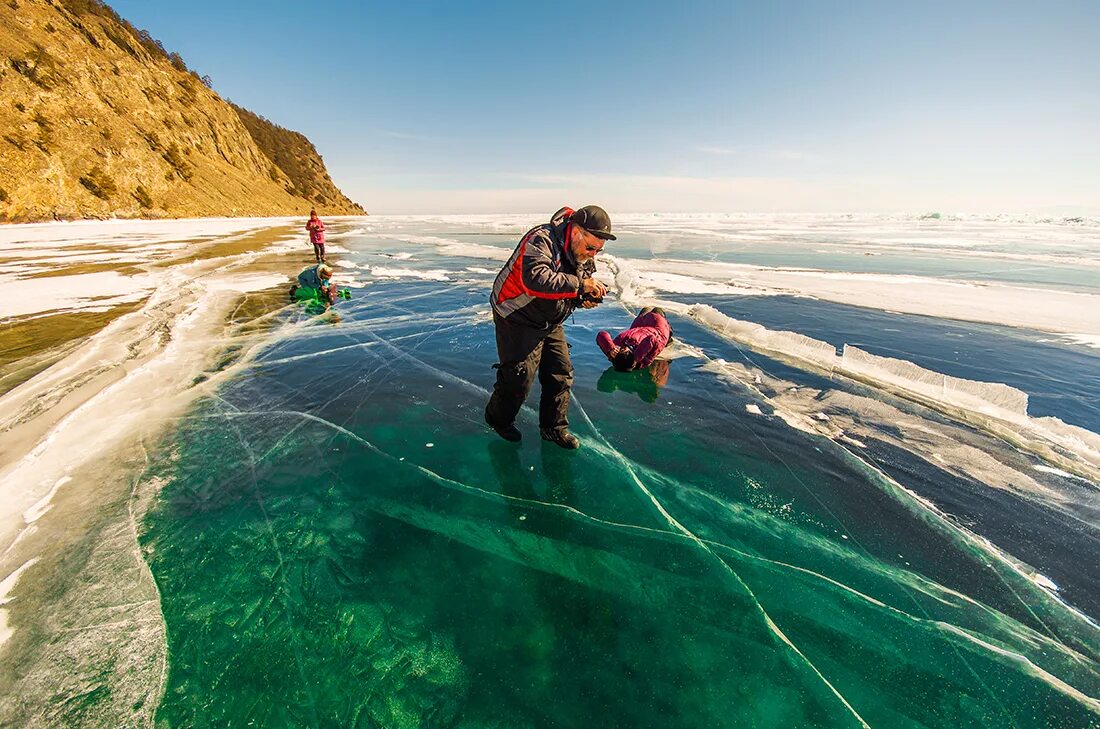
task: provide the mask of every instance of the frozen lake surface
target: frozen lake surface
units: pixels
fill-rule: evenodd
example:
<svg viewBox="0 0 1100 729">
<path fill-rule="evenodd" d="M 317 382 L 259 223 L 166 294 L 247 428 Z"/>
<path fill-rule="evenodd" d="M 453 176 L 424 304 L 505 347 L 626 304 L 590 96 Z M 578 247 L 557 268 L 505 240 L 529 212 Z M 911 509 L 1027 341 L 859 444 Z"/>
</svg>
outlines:
<svg viewBox="0 0 1100 729">
<path fill-rule="evenodd" d="M 0 714 L 6 722 L 162 723 L 166 725 L 515 726 L 739 726 L 1091 726 L 1100 721 L 1099 421 L 1093 393 L 1100 393 L 1098 226 L 1089 221 L 625 215 L 600 273 L 616 293 L 566 324 L 576 375 L 570 420 L 584 447 L 569 453 L 538 441 L 535 412 L 521 412 L 522 446 L 496 439 L 481 420 L 496 360 L 487 294 L 498 267 L 536 216 L 367 218 L 333 220 L 337 280 L 352 287 L 353 299 L 316 318 L 285 304 L 285 287 L 307 258 L 294 221 L 90 224 L 60 243 L 65 225 L 5 228 L 0 265 L 28 302 L 7 314 L 12 333 L 43 325 L 53 344 L 30 348 L 5 368 L 5 437 L 19 457 L 4 462 Z M 598 329 L 624 329 L 638 307 L 659 301 L 668 309 L 677 338 L 657 372 L 614 373 L 593 342 Z M 30 259 L 56 276 L 120 276 L 142 294 L 129 299 L 90 284 L 52 302 L 19 261 L 28 244 L 49 252 Z M 105 255 L 144 249 L 126 268 L 75 269 L 60 259 L 89 244 Z M 66 318 L 112 313 L 111 321 L 65 335 Z M 37 427 L 51 403 L 64 413 Z M 1029 319 L 1005 307 L 1027 300 Z"/>
</svg>

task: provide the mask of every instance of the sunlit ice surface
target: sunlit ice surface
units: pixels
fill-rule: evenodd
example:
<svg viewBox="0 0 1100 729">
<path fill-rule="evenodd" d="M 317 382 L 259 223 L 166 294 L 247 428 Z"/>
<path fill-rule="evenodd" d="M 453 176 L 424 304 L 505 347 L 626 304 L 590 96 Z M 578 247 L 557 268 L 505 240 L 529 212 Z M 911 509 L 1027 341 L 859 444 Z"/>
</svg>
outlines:
<svg viewBox="0 0 1100 729">
<path fill-rule="evenodd" d="M 288 307 L 276 311 L 280 324 L 231 365 L 196 375 L 201 392 L 131 459 L 132 482 L 118 503 L 83 508 L 134 514 L 133 546 L 155 579 L 156 592 L 143 596 L 156 610 L 119 619 L 149 633 L 128 643 L 133 671 L 111 681 L 142 683 L 157 722 L 175 725 L 566 726 L 1082 726 L 1097 722 L 1100 593 L 1096 569 L 1097 503 L 1087 415 L 1056 397 L 1060 382 L 1086 378 L 1097 352 L 1060 334 L 886 311 L 889 302 L 832 303 L 829 332 L 812 324 L 821 299 L 785 296 L 781 313 L 767 307 L 775 292 L 713 294 L 644 274 L 662 266 L 640 227 L 600 272 L 616 292 L 599 309 L 579 312 L 566 324 L 576 375 L 570 420 L 583 448 L 569 453 L 538 440 L 536 413 L 521 412 L 522 445 L 507 444 L 488 431 L 481 419 L 497 361 L 486 296 L 493 277 L 529 220 L 365 219 L 343 225 L 335 276 L 354 296 L 319 317 Z M 937 326 L 964 330 L 948 376 L 993 385 L 1009 380 L 975 376 L 967 348 L 1014 347 L 1024 358 L 1051 354 L 1052 375 L 1011 367 L 1009 389 L 954 384 L 953 399 L 900 379 L 914 370 L 835 352 L 844 343 L 864 345 L 872 356 L 916 361 L 917 341 L 948 338 Z M 664 373 L 614 373 L 593 343 L 596 331 L 624 329 L 641 303 L 666 303 L 676 335 Z M 84 625 L 46 626 L 19 618 L 19 601 L 56 605 L 34 593 L 37 562 L 12 581 L 10 650 L 33 656 L 36 640 L 61 642 Z M 814 344 L 731 325 L 746 318 L 832 344 L 835 367 Z M 56 711 L 94 715 L 105 697 L 92 693 Z M 119 595 L 125 570 L 104 564 L 94 578 Z M 23 660 L 4 686 L 26 686 L 41 668 Z M 1054 294 L 1092 295 L 1087 283 L 1050 281 Z M 1032 413 L 1025 397 L 1040 392 L 1064 406 Z M 899 330 L 865 343 L 869 330 Z M 875 274 L 913 275 L 902 265 Z"/>
</svg>

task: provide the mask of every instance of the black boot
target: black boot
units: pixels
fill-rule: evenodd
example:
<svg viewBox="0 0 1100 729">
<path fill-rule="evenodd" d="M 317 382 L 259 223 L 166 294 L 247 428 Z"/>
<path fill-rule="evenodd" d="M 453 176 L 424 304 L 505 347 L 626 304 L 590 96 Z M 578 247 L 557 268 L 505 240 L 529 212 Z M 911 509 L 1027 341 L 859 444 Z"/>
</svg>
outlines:
<svg viewBox="0 0 1100 729">
<path fill-rule="evenodd" d="M 572 450 L 580 447 L 580 442 L 578 438 L 572 434 L 565 428 L 540 428 L 540 434 L 542 439 L 554 443 L 562 448 Z"/>
<path fill-rule="evenodd" d="M 509 442 L 519 442 L 522 438 L 521 432 L 517 429 L 513 423 L 502 426 L 495 424 L 491 418 L 487 408 L 485 414 L 485 421 L 500 437 Z"/>
</svg>

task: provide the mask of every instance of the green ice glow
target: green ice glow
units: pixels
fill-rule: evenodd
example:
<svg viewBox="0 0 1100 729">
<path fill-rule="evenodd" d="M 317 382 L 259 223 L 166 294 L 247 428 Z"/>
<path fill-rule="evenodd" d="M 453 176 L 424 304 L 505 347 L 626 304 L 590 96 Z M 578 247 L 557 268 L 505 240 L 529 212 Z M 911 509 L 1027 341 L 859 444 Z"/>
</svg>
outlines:
<svg viewBox="0 0 1100 729">
<path fill-rule="evenodd" d="M 803 435 L 718 402 L 738 395 L 690 362 L 680 361 L 658 404 L 595 389 L 601 363 L 575 346 L 578 380 L 572 420 L 586 447 L 573 454 L 534 442 L 531 414 L 521 424 L 529 439 L 519 448 L 493 438 L 479 421 L 491 375 L 485 363 L 492 329 L 468 315 L 474 294 L 432 284 L 421 299 L 348 311 L 340 325 L 319 324 L 297 339 L 276 347 L 244 376 L 195 408 L 159 452 L 144 481 L 161 485 L 159 502 L 145 520 L 143 545 L 162 594 L 171 668 L 157 720 L 164 725 L 454 727 L 967 726 L 1088 726 L 1097 722 L 1097 630 L 832 441 Z"/>
</svg>

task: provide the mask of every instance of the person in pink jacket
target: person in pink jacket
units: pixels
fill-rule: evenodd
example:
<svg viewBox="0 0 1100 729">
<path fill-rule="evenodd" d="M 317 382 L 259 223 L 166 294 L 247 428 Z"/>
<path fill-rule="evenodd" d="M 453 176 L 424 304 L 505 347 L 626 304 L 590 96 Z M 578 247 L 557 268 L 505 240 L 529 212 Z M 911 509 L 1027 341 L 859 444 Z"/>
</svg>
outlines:
<svg viewBox="0 0 1100 729">
<path fill-rule="evenodd" d="M 325 227 L 323 223 L 319 218 L 315 209 L 311 209 L 310 214 L 310 218 L 305 227 L 309 233 L 310 241 L 313 245 L 317 262 L 325 262 L 325 239 L 324 235 Z"/>
<path fill-rule="evenodd" d="M 630 328 L 620 333 L 613 339 L 607 331 L 599 331 L 596 340 L 598 345 L 617 371 L 628 371 L 648 367 L 668 344 L 672 337 L 672 331 L 662 309 L 648 306 L 635 318 Z"/>
</svg>

